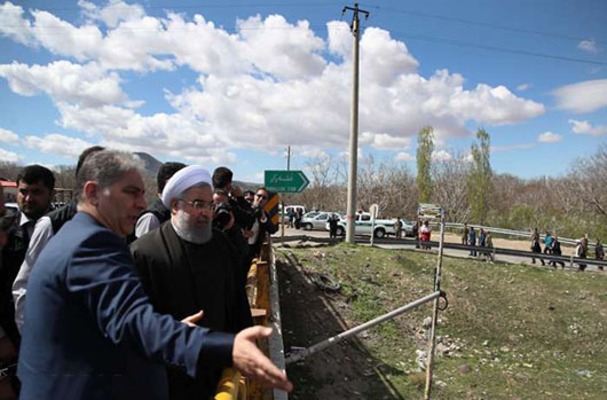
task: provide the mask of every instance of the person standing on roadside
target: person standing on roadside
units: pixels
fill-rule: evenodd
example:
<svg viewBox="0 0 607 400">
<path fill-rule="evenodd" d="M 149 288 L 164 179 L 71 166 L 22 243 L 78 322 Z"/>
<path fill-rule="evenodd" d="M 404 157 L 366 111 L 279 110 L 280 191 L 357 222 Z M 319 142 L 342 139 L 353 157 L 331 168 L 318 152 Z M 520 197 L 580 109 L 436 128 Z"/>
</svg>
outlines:
<svg viewBox="0 0 607 400">
<path fill-rule="evenodd" d="M 396 218 L 394 224 L 395 238 L 399 238 L 398 239 L 402 238 L 402 221 L 398 218 Z"/>
<path fill-rule="evenodd" d="M 555 235 L 552 239 L 551 250 L 552 248 L 552 254 L 555 255 L 560 256 L 562 255 L 562 251 L 560 242 L 558 238 L 559 237 Z M 564 269 L 565 265 L 563 261 L 559 261 L 551 260 L 549 264 L 553 266 L 555 268 L 557 268 L 557 263 L 560 264 L 563 269 Z"/>
<path fill-rule="evenodd" d="M 531 236 L 531 245 L 530 247 L 532 252 L 541 254 L 540 236 L 537 228 L 535 228 L 534 231 Z M 545 262 L 541 257 L 540 259 L 541 263 L 544 267 Z M 536 264 L 536 259 L 532 257 L 532 264 Z"/>
<path fill-rule="evenodd" d="M 105 150 L 89 156 L 81 168 L 77 180 L 81 195 L 78 204 L 78 212 L 57 234 L 42 251 L 33 269 L 28 286 L 24 331 L 17 372 L 22 384 L 20 400 L 97 400 L 168 399 L 168 391 L 163 364 L 178 366 L 194 378 L 203 368 L 231 366 L 264 385 L 289 391 L 293 388 L 286 376 L 256 347 L 255 340 L 270 335 L 271 329 L 256 327 L 246 329 L 235 335 L 193 326 L 156 312 L 144 292 L 125 241 L 125 236 L 132 231 L 139 213 L 146 207 L 141 162 L 129 153 Z"/>
<path fill-rule="evenodd" d="M 12 290 L 15 312 L 15 321 L 18 329 L 22 334 L 24 309 L 27 292 L 27 285 L 31 271 L 41 251 L 51 239 L 62 227 L 67 222 L 77 213 L 77 208 L 79 193 L 77 192 L 70 202 L 40 218 L 36 223 L 23 261 L 13 284 Z M 79 171 L 85 160 L 92 154 L 105 149 L 100 146 L 92 146 L 82 151 L 78 159 L 75 171 L 76 178 Z"/>
<path fill-rule="evenodd" d="M 464 245 L 468 244 L 469 230 L 467 223 L 465 223 L 464 226 L 461 238 L 461 244 Z"/>
<path fill-rule="evenodd" d="M 587 257 L 586 246 L 585 248 L 583 240 L 578 239 L 577 241 L 576 239 L 575 257 L 578 258 L 582 259 L 586 259 Z M 578 263 L 579 269 L 579 271 L 583 272 L 586 268 L 587 266 L 586 264 Z"/>
<path fill-rule="evenodd" d="M 553 238 L 550 233 L 551 232 L 546 232 L 544 239 L 544 242 L 545 246 L 543 252 L 545 254 L 552 254 L 552 246 Z"/>
<path fill-rule="evenodd" d="M 24 168 L 17 178 L 17 201 L 19 210 L 16 216 L 5 222 L 11 222 L 4 229 L 6 233 L 6 244 L 1 248 L 0 289 L 0 325 L 3 329 L 6 340 L 11 342 L 15 349 L 19 349 L 21 336 L 15 320 L 15 307 L 12 292 L 12 286 L 17 276 L 22 263 L 25 258 L 36 223 L 43 215 L 52 210 L 52 200 L 54 196 L 55 176 L 48 168 L 38 165 L 29 165 Z M 14 389 L 18 395 L 19 385 L 18 380 L 12 374 L 7 378 L 13 382 Z"/>
<path fill-rule="evenodd" d="M 598 237 L 596 242 L 595 249 L 595 256 L 596 260 L 603 260 L 604 258 L 604 249 L 599 238 Z M 599 268 L 598 269 L 602 271 L 605 268 L 601 265 L 597 267 Z"/>
<path fill-rule="evenodd" d="M 207 170 L 198 164 L 182 168 L 168 180 L 161 195 L 162 204 L 170 211 L 170 220 L 158 228 L 138 239 L 130 245 L 131 254 L 145 292 L 157 312 L 171 315 L 179 321 L 203 309 L 203 315 L 197 325 L 215 330 L 234 333 L 253 325 L 250 308 L 245 291 L 246 275 L 241 277 L 244 254 L 241 249 L 223 232 L 214 227 L 213 220 L 215 207 L 211 179 Z M 193 379 L 180 369 L 169 367 L 167 373 L 171 400 L 195 400 L 213 397 L 222 368 L 206 368 Z M 227 205 L 228 195 L 221 189 L 216 189 L 223 206 Z M 222 222 L 222 228 L 233 223 L 233 216 L 228 213 L 228 222 Z M 245 243 L 242 234 L 236 239 Z M 240 233 L 240 228 L 236 227 L 235 231 Z"/>
<path fill-rule="evenodd" d="M 486 231 L 485 242 L 485 247 L 486 251 L 484 253 L 485 259 L 490 262 L 494 262 L 494 247 L 493 242 L 492 235 L 490 231 Z"/>
<path fill-rule="evenodd" d="M 474 248 L 476 245 L 476 232 L 474 228 L 475 227 L 470 227 L 469 236 L 469 246 L 473 247 L 472 251 L 471 249 L 469 255 L 475 257 L 477 256 L 477 252 L 475 248 Z"/>
<path fill-rule="evenodd" d="M 334 214 L 330 216 L 329 221 L 330 234 L 330 238 L 334 239 L 337 238 L 337 234 L 338 218 L 336 214 Z"/>
</svg>

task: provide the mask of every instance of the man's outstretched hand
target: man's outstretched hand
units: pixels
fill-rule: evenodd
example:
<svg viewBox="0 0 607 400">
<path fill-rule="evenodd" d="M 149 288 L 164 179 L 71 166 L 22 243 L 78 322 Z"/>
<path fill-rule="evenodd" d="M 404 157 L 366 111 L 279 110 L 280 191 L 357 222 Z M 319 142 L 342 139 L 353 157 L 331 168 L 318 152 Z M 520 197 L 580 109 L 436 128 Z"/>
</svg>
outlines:
<svg viewBox="0 0 607 400">
<path fill-rule="evenodd" d="M 271 328 L 259 326 L 255 326 L 243 330 L 236 335 L 233 347 L 233 361 L 234 367 L 240 371 L 245 376 L 258 382 L 266 387 L 271 387 L 281 389 L 288 392 L 292 391 L 292 385 L 285 373 L 279 370 L 259 349 L 256 344 L 256 339 L 269 337 L 272 332 Z"/>
</svg>

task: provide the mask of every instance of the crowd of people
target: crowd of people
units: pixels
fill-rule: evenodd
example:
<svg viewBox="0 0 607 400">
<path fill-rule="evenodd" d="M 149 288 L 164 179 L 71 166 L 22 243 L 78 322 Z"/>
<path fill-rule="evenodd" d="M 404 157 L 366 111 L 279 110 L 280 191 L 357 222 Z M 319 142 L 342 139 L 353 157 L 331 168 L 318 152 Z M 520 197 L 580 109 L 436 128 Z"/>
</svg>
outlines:
<svg viewBox="0 0 607 400">
<path fill-rule="evenodd" d="M 269 193 L 263 186 L 248 194 L 232 183 L 232 171 L 224 167 L 216 168 L 212 175 L 202 166 L 167 162 L 157 171 L 157 197 L 147 206 L 141 161 L 131 154 L 95 146 L 82 152 L 76 167 L 78 197 L 72 202 L 52 211 L 55 179 L 51 170 L 39 165 L 26 166 L 17 178 L 17 202 L 20 210 L 15 216 L 3 217 L 0 232 L 0 366 L 9 378 L 0 380 L 0 398 L 29 400 L 58 399 L 207 399 L 213 397 L 222 369 L 230 366 L 263 385 L 290 391 L 292 386 L 287 377 L 257 348 L 256 341 L 269 336 L 272 329 L 254 325 L 245 290 L 246 277 L 252 261 L 258 256 L 265 234 L 277 231 L 264 209 Z M 5 214 L 3 196 L 0 188 L 0 215 Z"/>
<path fill-rule="evenodd" d="M 557 235 L 553 235 L 547 231 L 544 236 L 543 241 L 540 237 L 538 228 L 535 228 L 531 236 L 531 250 L 535 253 L 551 254 L 560 256 L 562 253 L 561 246 Z M 575 243 L 574 258 L 587 259 L 589 254 L 590 246 L 588 234 L 585 234 L 582 238 L 576 239 Z M 597 238 L 594 247 L 595 260 L 604 260 L 604 247 L 599 238 Z M 548 264 L 556 268 L 558 263 L 563 269 L 565 265 L 564 262 L 552 260 Z M 578 266 L 579 271 L 583 271 L 587 268 L 587 264 L 580 262 Z M 597 269 L 604 270 L 603 266 L 599 265 Z M 544 259 L 540 259 L 542 265 L 545 265 Z M 541 244 L 542 240 L 544 244 L 544 248 L 542 251 Z M 534 258 L 532 262 L 536 263 Z"/>
</svg>

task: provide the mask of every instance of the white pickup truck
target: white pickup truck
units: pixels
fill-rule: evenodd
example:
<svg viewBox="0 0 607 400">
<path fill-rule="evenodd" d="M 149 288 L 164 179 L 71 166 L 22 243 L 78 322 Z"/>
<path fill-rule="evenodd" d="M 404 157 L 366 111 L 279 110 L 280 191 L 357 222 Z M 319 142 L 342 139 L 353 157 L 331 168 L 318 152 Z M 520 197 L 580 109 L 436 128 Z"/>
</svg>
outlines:
<svg viewBox="0 0 607 400">
<path fill-rule="evenodd" d="M 394 235 L 395 234 L 394 225 L 395 219 L 376 219 L 373 227 L 371 216 L 369 213 L 356 213 L 355 228 L 355 234 L 364 235 L 369 235 L 373 234 L 375 238 L 382 238 L 389 234 Z M 345 219 L 340 219 L 338 223 L 336 235 L 341 236 L 345 235 L 347 223 Z M 327 228 L 328 230 L 328 223 Z"/>
</svg>

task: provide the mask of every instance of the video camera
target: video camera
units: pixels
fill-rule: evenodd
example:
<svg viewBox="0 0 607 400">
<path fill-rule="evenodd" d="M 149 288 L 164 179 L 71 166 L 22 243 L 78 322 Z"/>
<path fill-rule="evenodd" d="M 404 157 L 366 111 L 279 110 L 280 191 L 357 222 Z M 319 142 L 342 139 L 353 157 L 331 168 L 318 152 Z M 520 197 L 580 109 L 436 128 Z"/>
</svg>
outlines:
<svg viewBox="0 0 607 400">
<path fill-rule="evenodd" d="M 214 209 L 213 226 L 218 229 L 223 230 L 229 223 L 232 217 L 232 210 L 231 206 L 227 203 L 217 203 Z"/>
</svg>

